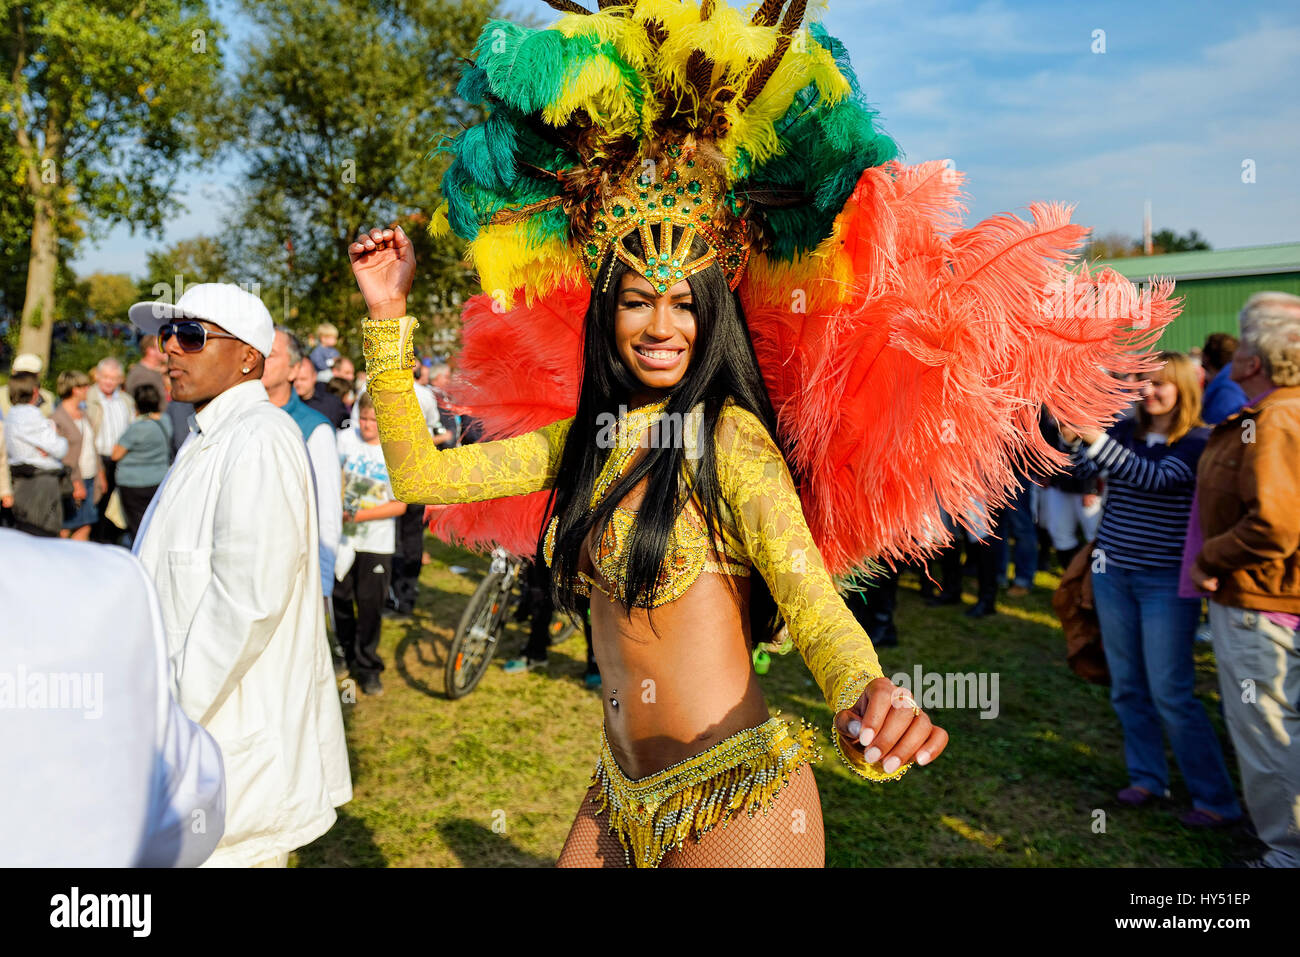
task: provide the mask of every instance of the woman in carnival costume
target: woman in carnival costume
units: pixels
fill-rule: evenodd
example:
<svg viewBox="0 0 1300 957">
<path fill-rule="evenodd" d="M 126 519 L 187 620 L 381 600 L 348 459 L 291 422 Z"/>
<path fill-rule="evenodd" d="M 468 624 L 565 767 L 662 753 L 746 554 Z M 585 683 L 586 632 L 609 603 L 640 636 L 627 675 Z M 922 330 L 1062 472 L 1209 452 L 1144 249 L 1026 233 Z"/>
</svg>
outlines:
<svg viewBox="0 0 1300 957">
<path fill-rule="evenodd" d="M 557 606 L 572 612 L 590 594 L 594 646 L 603 681 L 604 724 L 595 772 L 558 863 L 573 866 L 822 865 L 824 848 L 812 729 L 770 715 L 751 663 L 751 648 L 786 629 L 832 709 L 834 746 L 851 771 L 871 781 L 891 781 L 941 755 L 948 735 L 885 677 L 871 643 L 836 591 L 836 582 L 930 553 L 946 540 L 938 514 L 969 515 L 1005 502 L 1016 465 L 1062 466 L 1066 460 L 1039 437 L 1039 407 L 1072 424 L 1105 423 L 1130 401 L 1117 374 L 1150 369 L 1147 349 L 1174 312 L 1166 284 L 1143 296 L 1117 273 L 1092 275 L 1073 258 L 1086 233 L 1062 206 L 1033 204 L 1029 221 L 1005 214 L 963 229 L 959 174 L 941 162 L 905 166 L 863 99 L 843 44 L 806 18 L 805 0 L 766 0 L 743 14 L 723 3 L 649 0 L 591 11 L 570 0 L 547 0 L 565 15 L 545 30 L 490 20 L 458 85 L 459 98 L 486 106 L 486 118 L 443 145 L 452 156 L 433 226 L 464 237 L 484 291 L 465 307 L 459 396 L 492 441 L 440 452 L 426 431 L 409 373 L 416 322 L 405 305 L 416 263 L 402 229 L 373 229 L 348 248 L 368 308 L 363 346 L 389 474 L 398 499 L 437 506 L 430 527 L 442 537 L 547 556 Z"/>
</svg>

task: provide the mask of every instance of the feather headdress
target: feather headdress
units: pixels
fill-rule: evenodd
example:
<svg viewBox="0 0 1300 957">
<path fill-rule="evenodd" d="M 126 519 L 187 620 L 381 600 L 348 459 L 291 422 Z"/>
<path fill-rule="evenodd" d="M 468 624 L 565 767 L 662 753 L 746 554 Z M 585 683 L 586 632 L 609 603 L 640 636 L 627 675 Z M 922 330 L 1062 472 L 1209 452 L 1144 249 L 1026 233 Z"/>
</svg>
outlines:
<svg viewBox="0 0 1300 957">
<path fill-rule="evenodd" d="M 1039 407 L 1074 425 L 1105 423 L 1129 402 L 1123 374 L 1150 369 L 1153 340 L 1178 311 L 1168 283 L 1140 291 L 1112 271 L 1093 275 L 1073 264 L 1086 233 L 1062 206 L 1034 204 L 1028 220 L 1007 213 L 965 229 L 960 173 L 941 162 L 904 166 L 865 100 L 843 44 L 807 18 L 807 0 L 763 0 L 744 13 L 717 1 L 646 0 L 588 10 L 572 0 L 546 0 L 565 15 L 545 30 L 498 20 L 485 25 L 457 92 L 489 109 L 488 118 L 441 146 L 453 155 L 433 229 L 449 227 L 466 240 L 484 292 L 466 307 L 456 398 L 483 420 L 487 439 L 518 434 L 574 413 L 580 379 L 581 324 L 601 258 L 627 231 L 641 230 L 648 259 L 628 262 L 653 281 L 671 283 L 716 260 L 740 298 L 810 526 L 832 573 L 849 574 L 874 558 L 892 561 L 926 554 L 946 541 L 938 508 L 964 522 L 975 502 L 992 508 L 1006 500 L 1018 467 L 1066 464 L 1037 432 Z M 544 496 L 435 509 L 432 528 L 445 537 L 532 554 L 543 519 Z M 690 262 L 643 231 L 665 220 L 699 229 L 711 246 L 708 258 Z"/>
</svg>

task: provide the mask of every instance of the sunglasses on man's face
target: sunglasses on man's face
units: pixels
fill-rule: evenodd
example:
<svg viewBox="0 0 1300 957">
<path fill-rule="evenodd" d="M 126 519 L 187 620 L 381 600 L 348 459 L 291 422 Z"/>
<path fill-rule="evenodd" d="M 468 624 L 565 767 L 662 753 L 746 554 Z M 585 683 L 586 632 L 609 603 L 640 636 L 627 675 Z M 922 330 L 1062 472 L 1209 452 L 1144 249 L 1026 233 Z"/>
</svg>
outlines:
<svg viewBox="0 0 1300 957">
<path fill-rule="evenodd" d="M 182 351 L 189 353 L 199 352 L 204 348 L 208 339 L 217 338 L 238 339 L 239 337 L 226 333 L 212 330 L 193 320 L 164 323 L 158 331 L 160 345 L 165 349 L 170 339 L 174 335 Z"/>
</svg>

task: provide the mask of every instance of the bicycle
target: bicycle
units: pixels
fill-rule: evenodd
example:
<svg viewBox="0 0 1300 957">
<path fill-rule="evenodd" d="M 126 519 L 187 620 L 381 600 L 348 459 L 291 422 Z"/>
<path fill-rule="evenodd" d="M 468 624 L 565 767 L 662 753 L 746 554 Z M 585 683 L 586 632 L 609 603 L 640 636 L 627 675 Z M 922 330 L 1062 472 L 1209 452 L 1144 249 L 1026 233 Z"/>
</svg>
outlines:
<svg viewBox="0 0 1300 957">
<path fill-rule="evenodd" d="M 464 697 L 475 688 L 485 674 L 495 654 L 507 622 L 524 601 L 527 588 L 525 560 L 512 556 L 498 546 L 493 550 L 490 568 L 466 606 L 448 651 L 445 675 L 445 688 L 449 699 Z M 578 629 L 566 616 L 556 616 L 550 624 L 550 643 L 554 645 L 566 640 Z"/>
</svg>

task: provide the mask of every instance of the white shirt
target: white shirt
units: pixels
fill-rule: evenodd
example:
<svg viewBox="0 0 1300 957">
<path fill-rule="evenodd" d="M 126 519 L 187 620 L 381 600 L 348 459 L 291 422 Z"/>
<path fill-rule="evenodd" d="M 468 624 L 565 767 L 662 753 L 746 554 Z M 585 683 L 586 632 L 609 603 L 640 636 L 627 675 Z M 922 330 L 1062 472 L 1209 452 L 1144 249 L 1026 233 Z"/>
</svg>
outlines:
<svg viewBox="0 0 1300 957">
<path fill-rule="evenodd" d="M 54 422 L 43 415 L 35 405 L 23 404 L 11 408 L 5 419 L 5 440 L 10 466 L 28 465 L 54 472 L 62 471 L 62 459 L 68 452 L 68 441 L 59 434 Z"/>
<path fill-rule="evenodd" d="M 92 386 L 93 391 L 98 392 L 96 399 L 103 411 L 103 418 L 99 425 L 95 443 L 96 451 L 102 456 L 109 456 L 120 437 L 131 423 L 131 410 L 121 389 L 117 389 L 109 396 L 105 396 L 98 386 Z"/>
<path fill-rule="evenodd" d="M 169 652 L 177 676 L 179 705 L 213 734 L 224 752 L 228 790 L 226 834 L 208 864 L 246 867 L 297 848 L 324 834 L 336 820 L 334 808 L 352 798 L 340 703 L 326 641 L 319 567 L 316 505 L 305 445 L 293 419 L 270 403 L 261 381 L 247 381 L 226 390 L 190 419 L 192 430 L 147 511 L 134 549 L 158 588 Z"/>
<path fill-rule="evenodd" d="M 330 423 L 323 423 L 313 430 L 306 443 L 315 481 L 319 534 L 320 567 L 323 592 L 326 598 L 332 594 L 335 562 L 339 546 L 342 526 L 341 477 L 335 431 Z"/>
<path fill-rule="evenodd" d="M 341 464 L 343 484 L 342 490 L 343 506 L 352 512 L 394 501 L 385 460 L 381 444 L 367 444 L 360 438 L 360 429 L 342 429 L 338 434 L 338 451 L 335 468 Z M 341 544 L 349 554 L 360 552 L 388 555 L 395 553 L 396 541 L 396 517 L 344 525 Z"/>
<path fill-rule="evenodd" d="M 185 716 L 172 694 L 165 639 L 155 590 L 138 562 L 127 551 L 109 546 L 39 538 L 0 528 L 0 552 L 7 568 L 0 580 L 0 608 L 6 609 L 0 636 L 0 768 L 5 768 L 5 784 L 0 789 L 0 866 L 197 866 L 210 854 L 224 832 L 225 794 L 221 753 L 212 737 Z"/>
</svg>

